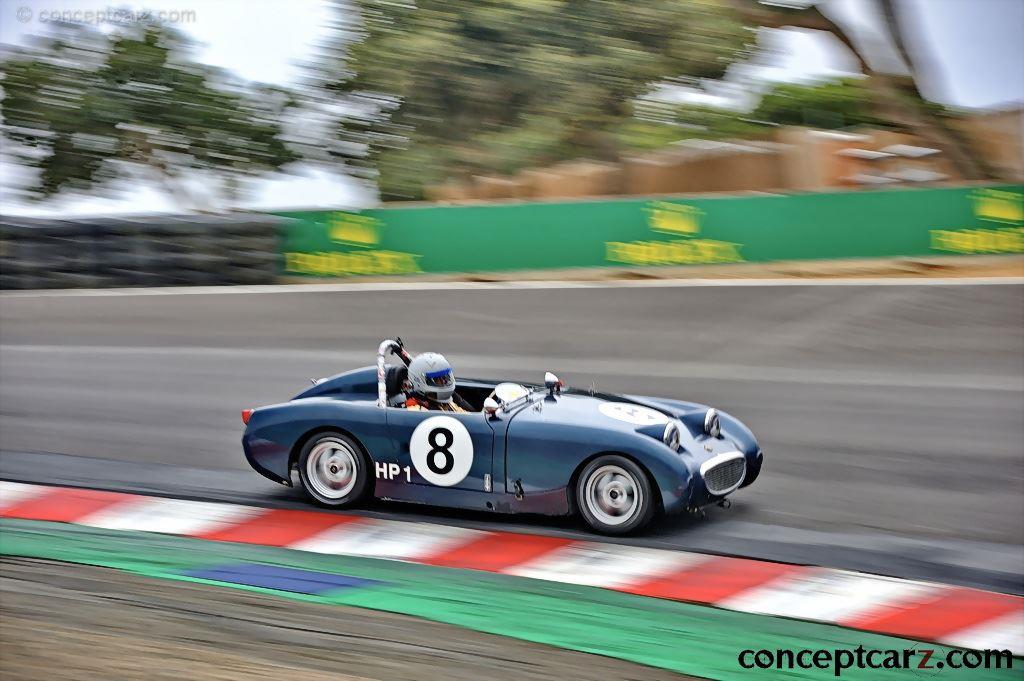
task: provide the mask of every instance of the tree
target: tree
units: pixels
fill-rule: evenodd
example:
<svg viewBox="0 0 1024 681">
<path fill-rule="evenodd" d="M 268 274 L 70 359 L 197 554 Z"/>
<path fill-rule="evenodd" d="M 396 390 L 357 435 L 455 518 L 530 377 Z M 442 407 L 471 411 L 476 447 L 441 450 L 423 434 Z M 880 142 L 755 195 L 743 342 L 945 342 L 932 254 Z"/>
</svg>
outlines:
<svg viewBox="0 0 1024 681">
<path fill-rule="evenodd" d="M 282 140 L 281 117 L 291 102 L 286 93 L 265 88 L 253 91 L 229 80 L 222 72 L 189 60 L 189 45 L 178 33 L 155 25 L 146 25 L 137 30 L 107 37 L 91 29 L 69 26 L 35 52 L 19 54 L 3 64 L 3 99 L 0 107 L 7 137 L 20 144 L 16 151 L 22 164 L 39 169 L 38 183 L 29 190 L 38 198 L 49 197 L 65 189 L 86 190 L 130 172 L 131 167 L 143 166 L 176 194 L 184 190 L 180 178 L 191 170 L 207 171 L 221 178 L 230 187 L 241 177 L 276 169 L 298 158 Z"/>
<path fill-rule="evenodd" d="M 782 83 L 776 85 L 762 97 L 758 105 L 751 115 L 752 119 L 778 125 L 793 125 L 829 129 L 834 129 L 865 125 L 888 128 L 889 122 L 876 117 L 870 102 L 870 92 L 861 78 L 847 78 L 809 85 Z"/>
<path fill-rule="evenodd" d="M 356 41 L 347 49 L 332 52 L 342 61 L 320 63 L 328 76 L 319 78 L 322 87 L 366 103 L 370 124 L 357 132 L 359 142 L 367 144 L 368 160 L 377 169 L 383 198 L 420 198 L 424 183 L 477 173 L 511 172 L 523 167 L 579 156 L 614 159 L 622 149 L 614 130 L 632 117 L 634 100 L 655 82 L 682 75 L 696 79 L 720 77 L 730 63 L 743 56 L 749 34 L 720 0 L 683 3 L 676 0 L 648 0 L 640 4 L 613 0 L 419 0 L 415 3 L 384 0 L 357 0 L 362 28 L 352 29 Z M 348 126 L 339 133 L 350 138 L 353 132 Z"/>
</svg>

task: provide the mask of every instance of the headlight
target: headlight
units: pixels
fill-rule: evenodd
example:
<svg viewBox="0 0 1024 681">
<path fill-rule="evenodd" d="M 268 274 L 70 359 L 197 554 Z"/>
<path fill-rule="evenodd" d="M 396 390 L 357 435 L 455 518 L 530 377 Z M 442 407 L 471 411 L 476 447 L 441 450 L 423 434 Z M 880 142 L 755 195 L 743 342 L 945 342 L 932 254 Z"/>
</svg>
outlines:
<svg viewBox="0 0 1024 681">
<path fill-rule="evenodd" d="M 675 421 L 669 421 L 666 425 L 664 430 L 662 439 L 665 444 L 675 451 L 679 451 L 680 445 L 680 432 L 679 427 Z"/>
<path fill-rule="evenodd" d="M 721 435 L 720 417 L 716 409 L 709 409 L 705 416 L 704 425 L 704 430 L 707 435 L 714 438 L 719 438 Z"/>
</svg>

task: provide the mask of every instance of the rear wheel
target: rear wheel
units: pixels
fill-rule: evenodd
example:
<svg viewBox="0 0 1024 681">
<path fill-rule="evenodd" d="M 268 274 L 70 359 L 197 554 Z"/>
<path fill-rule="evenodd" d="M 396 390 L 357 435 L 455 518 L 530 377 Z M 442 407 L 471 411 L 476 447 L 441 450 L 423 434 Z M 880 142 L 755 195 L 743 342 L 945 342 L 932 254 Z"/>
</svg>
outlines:
<svg viewBox="0 0 1024 681">
<path fill-rule="evenodd" d="M 325 432 L 313 436 L 305 444 L 300 452 L 298 469 L 301 482 L 307 494 L 315 501 L 321 504 L 337 507 L 350 505 L 360 500 L 366 493 L 369 483 L 369 467 L 368 460 L 359 444 L 351 438 L 336 432 Z"/>
<path fill-rule="evenodd" d="M 627 458 L 617 455 L 603 455 L 588 463 L 578 478 L 576 488 L 576 502 L 582 517 L 593 529 L 604 534 L 621 535 L 636 531 L 648 524 L 654 515 L 655 505 L 654 492 L 647 476 L 639 466 Z"/>
</svg>

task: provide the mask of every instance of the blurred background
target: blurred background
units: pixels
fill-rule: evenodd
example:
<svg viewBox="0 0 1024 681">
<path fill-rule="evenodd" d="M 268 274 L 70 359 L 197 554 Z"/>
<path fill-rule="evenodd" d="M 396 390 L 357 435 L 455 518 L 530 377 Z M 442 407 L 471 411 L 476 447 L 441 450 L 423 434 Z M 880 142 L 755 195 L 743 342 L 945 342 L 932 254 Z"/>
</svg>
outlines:
<svg viewBox="0 0 1024 681">
<path fill-rule="evenodd" d="M 91 4 L 87 2 L 2 0 L 3 146 L 0 169 L 4 213 L 24 215 L 369 206 L 379 201 L 539 198 L 751 190 L 799 190 L 947 181 L 1024 179 L 1021 149 L 1024 51 L 1018 38 L 1024 7 L 1014 0 L 855 0 L 805 1 L 709 0 L 649 2 L 640 7 L 614 2 L 247 2 Z"/>
<path fill-rule="evenodd" d="M 1017 37 L 1024 6 L 1015 0 L 854 0 L 763 2 L 756 0 L 667 0 L 636 7 L 616 2 L 237 2 L 96 6 L 84 2 L 3 1 L 0 33 L 2 256 L 0 287 L 25 289 L 136 285 L 273 283 L 281 276 L 338 277 L 880 257 L 1022 253 L 1020 182 L 1024 181 L 1024 49 Z M 782 196 L 921 187 L 973 187 L 977 191 L 845 202 L 736 203 L 740 218 L 725 203 L 640 205 L 644 197 Z M 629 218 L 579 206 L 565 214 L 445 211 L 428 216 L 390 210 L 407 205 L 483 206 L 609 199 L 637 200 Z M 884 231 L 854 249 L 835 234 L 863 229 L 836 223 L 827 237 L 818 231 L 820 210 Z M 481 223 L 521 237 L 519 244 L 494 237 L 442 254 L 426 232 L 462 242 Z M 740 227 L 775 214 L 769 247 Z M 526 258 L 526 250 L 560 252 L 562 258 Z M 815 240 L 832 248 L 803 249 Z"/>
</svg>

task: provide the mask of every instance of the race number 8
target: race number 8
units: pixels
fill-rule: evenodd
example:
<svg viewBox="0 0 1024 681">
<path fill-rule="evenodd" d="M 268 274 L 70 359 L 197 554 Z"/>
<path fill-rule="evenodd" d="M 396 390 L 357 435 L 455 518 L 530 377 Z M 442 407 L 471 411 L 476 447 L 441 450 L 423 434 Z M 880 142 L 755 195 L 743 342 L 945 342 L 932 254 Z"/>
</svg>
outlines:
<svg viewBox="0 0 1024 681">
<path fill-rule="evenodd" d="M 444 475 L 450 472 L 454 466 L 454 458 L 449 449 L 454 441 L 451 431 L 442 427 L 436 427 L 429 432 L 427 439 L 431 447 L 427 454 L 426 463 L 428 468 L 437 475 Z M 441 456 L 443 463 L 439 465 L 436 456 Z M 444 441 L 439 443 L 439 439 Z"/>
<path fill-rule="evenodd" d="M 459 420 L 448 416 L 436 416 L 427 419 L 418 425 L 413 432 L 409 445 L 411 458 L 416 471 L 428 482 L 440 486 L 448 487 L 456 485 L 468 475 L 473 463 L 473 445 L 468 430 Z"/>
</svg>

